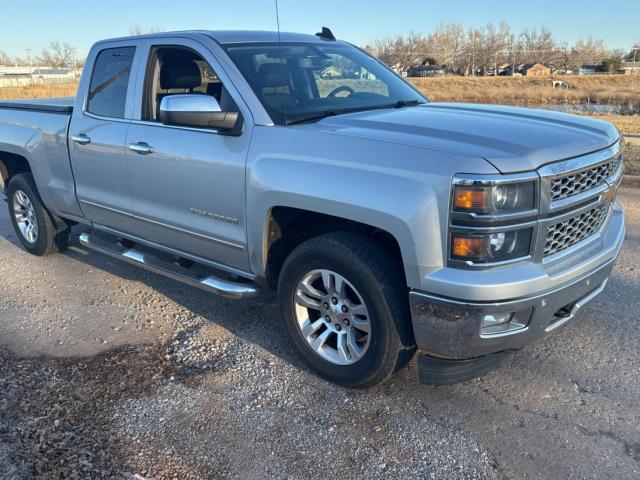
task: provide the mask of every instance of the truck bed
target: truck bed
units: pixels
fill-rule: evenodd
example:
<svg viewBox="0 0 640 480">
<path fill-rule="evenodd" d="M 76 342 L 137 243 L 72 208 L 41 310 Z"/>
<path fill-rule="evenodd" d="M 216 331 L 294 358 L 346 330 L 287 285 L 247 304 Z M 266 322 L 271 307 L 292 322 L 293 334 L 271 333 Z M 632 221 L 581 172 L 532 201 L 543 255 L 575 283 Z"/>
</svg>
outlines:
<svg viewBox="0 0 640 480">
<path fill-rule="evenodd" d="M 59 98 L 47 98 L 24 100 L 14 100 L 0 101 L 0 108 L 27 110 L 42 112 L 58 113 L 67 114 L 72 114 L 75 101 L 75 97 L 61 97 Z"/>
</svg>

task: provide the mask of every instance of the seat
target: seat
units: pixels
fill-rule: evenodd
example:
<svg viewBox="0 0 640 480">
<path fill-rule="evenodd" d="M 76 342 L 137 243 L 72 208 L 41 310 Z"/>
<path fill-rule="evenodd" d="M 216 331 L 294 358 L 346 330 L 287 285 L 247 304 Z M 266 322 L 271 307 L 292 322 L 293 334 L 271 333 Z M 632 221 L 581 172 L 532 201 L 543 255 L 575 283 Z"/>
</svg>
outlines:
<svg viewBox="0 0 640 480">
<path fill-rule="evenodd" d="M 197 63 L 189 58 L 170 57 L 163 59 L 160 71 L 160 88 L 165 91 L 180 90 L 180 92 L 161 93 L 157 94 L 157 111 L 159 112 L 162 99 L 167 96 L 179 93 L 194 93 L 193 89 L 202 85 L 202 75 L 199 67 Z"/>
<path fill-rule="evenodd" d="M 191 91 L 195 88 L 200 86 L 202 82 L 202 75 L 199 67 L 196 62 L 190 59 L 184 59 L 177 56 L 172 58 L 166 58 L 163 60 L 160 72 L 160 87 L 164 90 L 183 89 L 187 91 Z"/>
<path fill-rule="evenodd" d="M 289 68 L 286 64 L 280 63 L 267 63 L 260 66 L 258 71 L 259 81 L 261 88 L 261 94 L 266 103 L 274 109 L 278 111 L 282 112 L 296 108 L 299 103 L 296 97 L 291 92 L 291 73 Z"/>
</svg>

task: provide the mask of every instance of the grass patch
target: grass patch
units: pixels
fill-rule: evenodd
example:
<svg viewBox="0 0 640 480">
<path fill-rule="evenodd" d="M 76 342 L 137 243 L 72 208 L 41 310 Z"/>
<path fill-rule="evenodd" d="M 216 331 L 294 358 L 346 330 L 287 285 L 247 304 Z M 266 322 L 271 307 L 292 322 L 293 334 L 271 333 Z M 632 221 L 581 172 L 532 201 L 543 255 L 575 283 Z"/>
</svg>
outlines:
<svg viewBox="0 0 640 480">
<path fill-rule="evenodd" d="M 77 91 L 78 83 L 68 83 L 70 84 L 30 85 L 22 87 L 0 87 L 0 100 L 15 99 L 29 99 L 38 98 L 75 96 Z"/>
<path fill-rule="evenodd" d="M 640 75 L 596 75 L 594 76 L 558 76 L 541 78 L 529 77 L 450 77 L 428 78 L 409 78 L 410 82 L 433 101 L 448 102 L 464 102 L 517 105 L 595 104 L 614 105 L 640 105 Z M 563 80 L 570 86 L 566 89 L 553 88 L 552 80 Z"/>
<path fill-rule="evenodd" d="M 634 146 L 628 144 L 626 147 L 624 156 L 625 164 L 625 175 L 629 175 L 640 176 L 640 145 L 632 145 Z"/>
</svg>

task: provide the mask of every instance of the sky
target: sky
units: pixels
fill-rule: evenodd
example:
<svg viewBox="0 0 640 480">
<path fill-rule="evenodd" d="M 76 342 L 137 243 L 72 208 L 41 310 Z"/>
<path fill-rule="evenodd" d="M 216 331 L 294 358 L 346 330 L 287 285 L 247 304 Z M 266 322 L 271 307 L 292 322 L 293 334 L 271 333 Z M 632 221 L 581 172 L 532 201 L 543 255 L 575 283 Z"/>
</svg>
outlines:
<svg viewBox="0 0 640 480">
<path fill-rule="evenodd" d="M 320 0 L 278 0 L 281 30 L 315 34 L 323 26 L 329 26 L 338 38 L 363 46 L 375 39 L 413 32 L 430 33 L 441 23 L 460 23 L 466 26 L 480 26 L 490 22 L 498 23 L 503 20 L 509 22 L 516 33 L 525 28 L 548 27 L 560 41 L 574 42 L 590 36 L 603 39 L 610 48 L 628 50 L 632 44 L 640 42 L 640 0 L 512 0 L 508 1 L 488 0 Z M 69 43 L 78 50 L 79 56 L 85 56 L 93 42 L 105 38 L 128 35 L 132 27 L 158 28 L 166 31 L 192 29 L 249 29 L 276 30 L 275 0 L 110 0 L 98 2 L 94 0 L 5 0 L 0 17 L 0 50 L 11 56 L 27 57 L 27 48 L 35 58 L 50 42 L 56 40 Z"/>
</svg>

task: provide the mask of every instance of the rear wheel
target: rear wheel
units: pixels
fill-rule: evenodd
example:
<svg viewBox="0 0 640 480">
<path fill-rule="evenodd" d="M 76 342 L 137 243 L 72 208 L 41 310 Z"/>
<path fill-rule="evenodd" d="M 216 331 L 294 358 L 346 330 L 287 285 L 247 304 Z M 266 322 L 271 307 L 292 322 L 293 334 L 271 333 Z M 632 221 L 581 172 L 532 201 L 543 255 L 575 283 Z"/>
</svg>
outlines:
<svg viewBox="0 0 640 480">
<path fill-rule="evenodd" d="M 285 262 L 280 275 L 278 294 L 286 328 L 298 352 L 315 372 L 332 382 L 355 388 L 364 388 L 383 382 L 410 359 L 414 349 L 411 332 L 405 283 L 398 266 L 384 248 L 367 236 L 346 232 L 324 235 L 307 241 L 294 250 Z"/>
<path fill-rule="evenodd" d="M 24 248 L 30 253 L 37 256 L 42 256 L 65 250 L 69 245 L 70 229 L 67 225 L 56 226 L 51 215 L 46 209 L 37 191 L 33 177 L 29 172 L 12 176 L 7 188 L 8 205 L 11 221 L 17 236 Z"/>
</svg>

